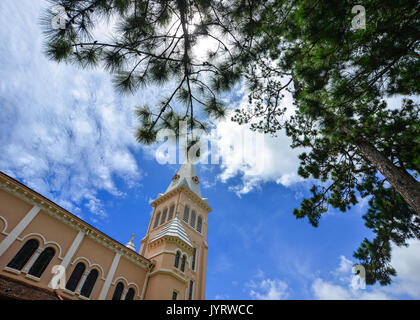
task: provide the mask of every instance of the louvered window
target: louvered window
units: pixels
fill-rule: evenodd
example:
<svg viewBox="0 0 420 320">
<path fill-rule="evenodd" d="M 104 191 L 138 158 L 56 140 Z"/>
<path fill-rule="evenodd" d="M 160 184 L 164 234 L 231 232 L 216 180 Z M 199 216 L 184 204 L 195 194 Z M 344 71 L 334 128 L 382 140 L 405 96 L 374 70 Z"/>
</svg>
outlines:
<svg viewBox="0 0 420 320">
<path fill-rule="evenodd" d="M 187 224 L 189 220 L 189 214 L 190 210 L 188 206 L 185 206 L 184 211 L 183 219 Z"/>
</svg>

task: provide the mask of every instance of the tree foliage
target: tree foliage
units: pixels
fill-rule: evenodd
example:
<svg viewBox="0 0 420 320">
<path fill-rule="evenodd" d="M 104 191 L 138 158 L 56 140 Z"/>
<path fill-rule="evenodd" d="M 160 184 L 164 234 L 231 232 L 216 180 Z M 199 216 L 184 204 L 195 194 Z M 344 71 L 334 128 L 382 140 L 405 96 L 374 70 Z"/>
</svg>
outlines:
<svg viewBox="0 0 420 320">
<path fill-rule="evenodd" d="M 229 89 L 240 77 L 240 63 L 245 64 L 246 56 L 241 54 L 249 44 L 250 39 L 246 31 L 249 20 L 240 14 L 241 19 L 235 19 L 235 13 L 242 12 L 241 1 L 234 2 L 198 0 L 173 0 L 169 1 L 151 0 L 52 0 L 52 8 L 58 5 L 64 7 L 67 17 L 65 29 L 54 29 L 51 23 L 56 13 L 50 10 L 46 12 L 43 18 L 46 39 L 45 52 L 50 59 L 76 64 L 83 68 L 90 67 L 102 67 L 112 73 L 115 88 L 122 93 L 132 93 L 145 86 L 153 85 L 172 84 L 175 89 L 167 96 L 162 98 L 159 105 L 138 107 L 136 112 L 139 122 L 137 133 L 137 141 L 147 144 L 155 143 L 158 130 L 168 128 L 177 130 L 179 120 L 187 121 L 189 130 L 196 128 L 206 129 L 208 125 L 205 120 L 207 116 L 216 119 L 225 116 L 226 108 L 219 97 L 220 93 Z M 204 55 L 195 54 L 194 49 L 199 44 L 210 40 L 214 46 Z M 96 35 L 98 26 L 105 30 L 108 40 L 98 39 Z M 180 110 L 174 106 L 176 101 L 181 102 L 186 110 Z"/>
<path fill-rule="evenodd" d="M 304 199 L 294 213 L 297 218 L 307 218 L 313 226 L 317 226 L 322 215 L 332 207 L 345 211 L 359 202 L 359 198 L 369 197 L 369 210 L 363 218 L 376 237 L 372 240 L 365 239 L 354 255 L 364 265 L 367 272 L 367 283 L 389 284 L 396 273 L 390 264 L 392 243 L 398 246 L 407 245 L 407 240 L 420 237 L 419 221 L 420 185 L 416 179 L 419 173 L 420 109 L 409 97 L 420 93 L 420 61 L 419 48 L 420 40 L 419 7 L 417 1 L 363 1 L 366 12 L 366 29 L 354 29 L 351 22 L 354 16 L 351 11 L 354 4 L 350 1 L 306 1 L 273 1 L 261 7 L 259 29 L 254 35 L 255 43 L 250 53 L 254 62 L 247 72 L 250 93 L 248 106 L 237 110 L 233 120 L 241 124 L 250 123 L 252 129 L 274 134 L 283 128 L 292 139 L 292 147 L 302 147 L 308 150 L 300 155 L 299 173 L 302 177 L 318 179 L 319 183 L 311 188 L 311 197 Z M 287 90 L 293 95 L 295 112 L 290 118 L 285 117 L 285 113 L 293 106 L 281 104 Z M 386 98 L 397 95 L 403 98 L 400 105 L 388 105 Z"/>
</svg>

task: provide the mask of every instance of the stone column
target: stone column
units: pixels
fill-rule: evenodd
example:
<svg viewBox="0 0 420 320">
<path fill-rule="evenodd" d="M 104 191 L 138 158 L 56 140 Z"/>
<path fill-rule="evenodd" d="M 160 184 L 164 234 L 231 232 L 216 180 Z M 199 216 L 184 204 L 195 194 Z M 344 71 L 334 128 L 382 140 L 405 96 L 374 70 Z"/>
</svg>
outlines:
<svg viewBox="0 0 420 320">
<path fill-rule="evenodd" d="M 37 249 L 25 266 L 22 272 L 26 274 L 27 273 L 28 273 L 30 269 L 37 259 L 44 249 L 45 248 L 39 247 Z"/>
<path fill-rule="evenodd" d="M 67 252 L 61 264 L 66 270 L 70 261 L 74 255 L 76 251 L 80 245 L 83 239 L 85 234 L 83 231 L 79 231 L 79 232 L 75 238 L 71 246 Z"/>
<path fill-rule="evenodd" d="M 1 257 L 4 253 L 17 238 L 36 216 L 39 212 L 41 208 L 35 205 L 25 216 L 16 226 L 9 234 L 0 244 L 0 255 Z"/>
<path fill-rule="evenodd" d="M 112 280 L 114 276 L 116 270 L 118 266 L 119 261 L 121 256 L 118 252 L 116 252 L 112 264 L 108 273 L 104 284 L 101 291 L 98 299 L 101 300 L 105 300 Z"/>
<path fill-rule="evenodd" d="M 120 300 L 125 300 L 126 295 L 128 291 L 128 288 L 125 288 L 121 296 Z"/>
<path fill-rule="evenodd" d="M 90 272 L 90 270 L 86 269 L 83 274 L 79 282 L 75 291 L 76 294 L 80 295 L 81 290 L 84 283 L 87 277 Z"/>
</svg>

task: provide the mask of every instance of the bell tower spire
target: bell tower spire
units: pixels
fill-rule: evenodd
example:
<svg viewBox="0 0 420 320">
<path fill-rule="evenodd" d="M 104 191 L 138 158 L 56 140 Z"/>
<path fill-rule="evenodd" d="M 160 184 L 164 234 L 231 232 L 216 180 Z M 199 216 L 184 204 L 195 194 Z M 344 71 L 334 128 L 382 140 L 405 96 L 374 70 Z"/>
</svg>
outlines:
<svg viewBox="0 0 420 320">
<path fill-rule="evenodd" d="M 174 189 L 180 185 L 183 184 L 189 188 L 194 193 L 201 198 L 201 192 L 198 178 L 196 168 L 194 163 L 186 161 L 172 179 L 172 180 L 165 193 L 166 193 Z"/>
<path fill-rule="evenodd" d="M 154 261 L 155 267 L 151 273 L 145 296 L 146 299 L 170 299 L 174 297 L 181 300 L 196 300 L 205 298 L 205 291 L 207 256 L 208 245 L 206 241 L 207 235 L 208 213 L 212 210 L 208 204 L 208 200 L 201 197 L 201 192 L 196 167 L 192 162 L 186 161 L 173 177 L 164 194 L 160 193 L 157 198 L 151 202 L 153 210 L 146 236 L 141 240 L 140 254 Z M 173 287 L 164 289 L 164 283 L 172 283 Z"/>
</svg>

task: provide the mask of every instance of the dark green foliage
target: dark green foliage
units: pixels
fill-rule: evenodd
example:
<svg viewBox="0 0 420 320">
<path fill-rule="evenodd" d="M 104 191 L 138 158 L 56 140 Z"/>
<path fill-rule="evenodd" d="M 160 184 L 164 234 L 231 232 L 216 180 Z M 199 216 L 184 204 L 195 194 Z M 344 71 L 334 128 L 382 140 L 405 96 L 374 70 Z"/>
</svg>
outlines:
<svg viewBox="0 0 420 320">
<path fill-rule="evenodd" d="M 48 57 L 57 61 L 60 62 L 60 61 L 68 59 L 72 52 L 72 47 L 70 43 L 62 39 L 57 39 L 53 41 L 52 41 L 49 46 L 46 50 L 46 53 Z"/>
<path fill-rule="evenodd" d="M 419 237 L 420 233 L 419 216 L 412 210 L 411 210 L 402 197 L 391 188 L 387 188 L 380 185 L 378 189 L 373 192 L 373 196 L 369 202 L 370 207 L 367 212 L 363 217 L 368 228 L 372 229 L 376 236 L 373 240 L 364 239 L 359 249 L 355 252 L 354 256 L 359 259 L 366 270 L 366 284 L 373 284 L 377 281 L 383 285 L 391 283 L 391 276 L 397 275 L 395 269 L 390 265 L 391 255 L 391 243 L 401 246 L 407 245 L 406 240 Z"/>
</svg>

